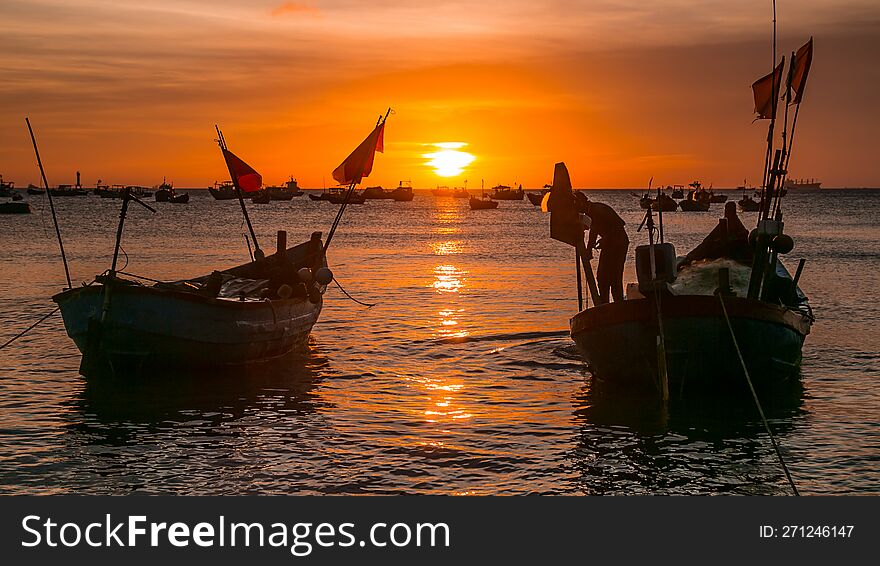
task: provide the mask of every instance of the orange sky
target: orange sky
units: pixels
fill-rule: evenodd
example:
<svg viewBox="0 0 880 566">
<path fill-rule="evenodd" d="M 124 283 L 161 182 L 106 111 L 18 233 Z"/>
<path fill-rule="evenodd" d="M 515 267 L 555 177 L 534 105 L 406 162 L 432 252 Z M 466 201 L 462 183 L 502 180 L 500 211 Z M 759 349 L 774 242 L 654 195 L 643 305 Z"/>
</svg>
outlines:
<svg viewBox="0 0 880 566">
<path fill-rule="evenodd" d="M 576 187 L 641 187 L 651 178 L 668 185 L 699 179 L 722 188 L 760 177 L 766 122 L 752 123 L 751 82 L 770 70 L 770 1 L 658 0 L 643 4 L 618 0 L 438 2 L 330 0 L 326 1 L 162 0 L 117 2 L 109 0 L 3 0 L 0 11 L 0 174 L 22 186 L 39 178 L 23 117 L 31 116 L 51 184 L 73 182 L 77 168 L 87 185 L 97 181 L 152 185 L 167 177 L 181 187 L 201 187 L 227 176 L 213 137 L 214 122 L 223 128 L 229 147 L 274 183 L 293 173 L 305 187 L 320 187 L 336 165 L 368 134 L 380 113 L 393 106 L 386 132 L 386 154 L 378 156 L 369 184 L 392 186 L 407 178 L 418 188 L 443 185 L 517 183 L 534 188 L 550 181 L 554 162 L 566 161 Z M 870 57 L 880 51 L 880 5 L 874 0 L 779 0 L 779 52 L 787 54 L 814 35 L 816 51 L 791 165 L 793 177 L 820 177 L 826 186 L 880 186 L 875 147 L 880 114 L 874 94 L 880 86 L 880 66 Z M 464 142 L 477 159 L 458 178 L 437 178 L 423 158 L 439 142 Z"/>
</svg>

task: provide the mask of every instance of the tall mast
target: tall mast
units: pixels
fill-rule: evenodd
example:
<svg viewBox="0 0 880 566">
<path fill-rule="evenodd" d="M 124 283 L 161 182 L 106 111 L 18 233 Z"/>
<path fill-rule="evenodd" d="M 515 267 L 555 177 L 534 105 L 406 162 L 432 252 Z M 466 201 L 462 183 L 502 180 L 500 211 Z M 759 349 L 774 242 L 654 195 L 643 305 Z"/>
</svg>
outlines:
<svg viewBox="0 0 880 566">
<path fill-rule="evenodd" d="M 48 197 L 49 203 L 63 264 L 67 283 L 67 289 L 72 288 L 72 284 L 65 252 L 52 196 L 41 160 L 34 134 L 28 118 L 26 116 L 26 122 L 32 141 L 37 161 L 41 174 L 41 178 Z"/>
</svg>

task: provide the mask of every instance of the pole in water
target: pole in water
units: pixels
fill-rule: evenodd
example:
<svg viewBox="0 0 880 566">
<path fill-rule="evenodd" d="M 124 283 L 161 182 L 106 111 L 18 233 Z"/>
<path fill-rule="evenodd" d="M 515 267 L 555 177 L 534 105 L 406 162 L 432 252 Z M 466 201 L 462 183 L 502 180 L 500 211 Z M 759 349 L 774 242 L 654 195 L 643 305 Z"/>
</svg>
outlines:
<svg viewBox="0 0 880 566">
<path fill-rule="evenodd" d="M 62 258 L 67 284 L 67 288 L 72 288 L 72 284 L 65 252 L 52 196 L 41 160 L 34 134 L 28 116 L 25 119 L 33 145 L 39 169 L 40 169 L 42 181 L 48 197 L 50 208 Z"/>
</svg>

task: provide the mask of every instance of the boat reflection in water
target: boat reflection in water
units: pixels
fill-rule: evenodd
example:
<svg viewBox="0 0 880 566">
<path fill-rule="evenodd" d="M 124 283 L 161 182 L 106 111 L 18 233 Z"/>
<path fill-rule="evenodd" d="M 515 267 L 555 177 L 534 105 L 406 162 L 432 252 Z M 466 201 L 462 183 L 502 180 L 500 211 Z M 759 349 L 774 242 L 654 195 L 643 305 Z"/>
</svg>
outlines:
<svg viewBox="0 0 880 566">
<path fill-rule="evenodd" d="M 653 395 L 625 396 L 618 391 L 602 388 L 599 381 L 582 387 L 573 400 L 575 421 L 578 425 L 577 444 L 570 454 L 575 479 L 585 494 L 694 494 L 717 493 L 746 494 L 790 494 L 783 471 L 772 463 L 776 457 L 768 442 L 763 424 L 747 392 L 739 403 L 726 397 L 672 398 L 665 407 Z M 804 412 L 802 387 L 799 378 L 773 387 L 762 395 L 763 410 L 782 441 L 797 428 Z"/>
</svg>

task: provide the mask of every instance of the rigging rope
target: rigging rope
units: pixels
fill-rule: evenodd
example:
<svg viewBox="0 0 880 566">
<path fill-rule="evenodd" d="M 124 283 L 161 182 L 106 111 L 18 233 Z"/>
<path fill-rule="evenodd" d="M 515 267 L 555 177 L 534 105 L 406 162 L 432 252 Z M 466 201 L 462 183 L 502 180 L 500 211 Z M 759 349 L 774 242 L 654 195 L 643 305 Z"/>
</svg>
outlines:
<svg viewBox="0 0 880 566">
<path fill-rule="evenodd" d="M 342 292 L 344 295 L 356 303 L 366 307 L 371 308 L 378 303 L 366 303 L 359 300 L 350 295 L 341 285 L 335 277 L 334 277 L 333 281 L 336 285 Z"/>
<path fill-rule="evenodd" d="M 10 339 L 0 347 L 0 351 L 1 350 L 12 343 L 19 338 L 23 336 L 32 330 L 41 323 L 56 313 L 61 308 L 58 306 L 52 311 L 44 316 L 32 325 L 26 329 Z"/>
<path fill-rule="evenodd" d="M 743 357 L 738 345 L 726 308 L 721 292 L 718 296 L 722 309 L 723 314 L 729 330 L 737 354 L 743 369 L 748 385 L 765 428 L 769 436 L 774 449 L 795 496 L 800 495 L 791 475 L 784 460 L 774 435 L 766 418 L 752 382 Z"/>
</svg>

